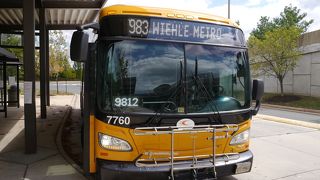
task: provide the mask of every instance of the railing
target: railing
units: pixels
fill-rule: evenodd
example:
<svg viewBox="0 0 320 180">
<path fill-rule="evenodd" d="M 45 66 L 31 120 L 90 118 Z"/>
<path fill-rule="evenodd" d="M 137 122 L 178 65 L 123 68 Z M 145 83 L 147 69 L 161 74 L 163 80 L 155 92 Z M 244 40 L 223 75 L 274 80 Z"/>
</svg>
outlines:
<svg viewBox="0 0 320 180">
<path fill-rule="evenodd" d="M 137 159 L 135 163 L 137 167 L 161 167 L 166 166 L 170 167 L 170 179 L 174 179 L 174 171 L 185 170 L 193 170 L 195 177 L 197 172 L 196 170 L 202 168 L 212 168 L 214 178 L 216 178 L 216 171 L 215 169 L 217 162 L 227 162 L 227 161 L 239 159 L 239 153 L 230 153 L 216 154 L 216 139 L 225 139 L 230 137 L 232 133 L 236 132 L 238 129 L 238 125 L 234 124 L 229 125 L 199 125 L 191 127 L 180 127 L 176 126 L 158 127 L 143 127 L 134 129 L 134 134 L 138 136 L 153 136 L 169 134 L 171 135 L 171 144 L 170 151 L 158 152 L 145 152 Z M 193 155 L 189 156 L 177 156 L 177 153 L 175 152 L 174 145 L 175 134 L 188 134 L 192 136 L 193 151 Z M 212 133 L 212 137 L 207 140 L 212 140 L 212 153 L 203 155 L 196 155 L 196 148 L 195 135 L 200 133 Z M 209 159 L 210 164 L 201 162 L 205 159 Z M 164 158 L 157 158 L 157 156 L 168 156 Z M 144 154 L 148 158 L 141 158 Z M 217 135 L 218 132 L 223 135 Z M 192 163 L 189 162 L 192 160 Z"/>
</svg>

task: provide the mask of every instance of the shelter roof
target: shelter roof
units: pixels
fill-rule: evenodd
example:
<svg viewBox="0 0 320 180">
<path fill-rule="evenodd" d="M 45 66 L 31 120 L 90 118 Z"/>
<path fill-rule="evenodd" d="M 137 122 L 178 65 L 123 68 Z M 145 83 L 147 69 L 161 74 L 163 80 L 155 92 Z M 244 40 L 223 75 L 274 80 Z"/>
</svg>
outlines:
<svg viewBox="0 0 320 180">
<path fill-rule="evenodd" d="M 19 62 L 19 60 L 15 55 L 3 48 L 0 48 L 0 61 L 13 62 Z"/>
<path fill-rule="evenodd" d="M 97 21 L 100 10 L 108 0 L 36 0 L 35 21 L 36 25 L 40 24 L 39 23 L 39 8 L 45 8 L 45 11 L 47 28 L 52 30 L 57 29 L 63 30 L 70 29 L 74 29 L 80 25 L 81 25 Z M 22 29 L 23 19 L 23 0 L 0 0 L 0 28 L 10 30 L 17 29 L 15 30 Z"/>
</svg>

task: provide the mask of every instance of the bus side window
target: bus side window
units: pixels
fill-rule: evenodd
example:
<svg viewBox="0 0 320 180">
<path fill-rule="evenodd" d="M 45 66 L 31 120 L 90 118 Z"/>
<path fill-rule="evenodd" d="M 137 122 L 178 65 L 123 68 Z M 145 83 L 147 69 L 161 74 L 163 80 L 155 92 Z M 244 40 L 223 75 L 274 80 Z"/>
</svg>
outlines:
<svg viewBox="0 0 320 180">
<path fill-rule="evenodd" d="M 112 71 L 112 59 L 113 49 L 114 49 L 112 44 L 110 47 L 109 45 L 107 56 L 104 58 L 106 58 L 105 65 L 105 72 L 104 76 L 102 80 L 104 85 L 103 84 L 104 88 L 103 88 L 105 91 L 103 93 L 106 98 L 103 98 L 106 100 L 105 105 L 105 107 L 111 107 L 112 105 L 112 92 L 111 81 L 112 79 L 111 74 L 113 73 L 109 73 Z"/>
<path fill-rule="evenodd" d="M 245 75 L 245 70 L 244 59 L 243 54 L 242 52 L 238 52 L 237 55 L 237 61 L 236 59 L 237 67 L 237 71 L 238 69 L 237 73 L 237 77 L 244 77 Z"/>
</svg>

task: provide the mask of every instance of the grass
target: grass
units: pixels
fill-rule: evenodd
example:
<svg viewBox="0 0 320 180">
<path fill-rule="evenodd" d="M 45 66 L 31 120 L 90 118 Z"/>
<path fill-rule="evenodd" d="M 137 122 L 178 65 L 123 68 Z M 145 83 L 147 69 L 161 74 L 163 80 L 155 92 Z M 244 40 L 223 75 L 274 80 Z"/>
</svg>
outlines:
<svg viewBox="0 0 320 180">
<path fill-rule="evenodd" d="M 316 97 L 305 96 L 289 94 L 285 94 L 284 96 L 279 95 L 281 94 L 265 93 L 263 97 L 262 102 L 263 103 L 278 105 L 294 107 L 303 108 L 320 110 L 320 98 Z"/>
</svg>

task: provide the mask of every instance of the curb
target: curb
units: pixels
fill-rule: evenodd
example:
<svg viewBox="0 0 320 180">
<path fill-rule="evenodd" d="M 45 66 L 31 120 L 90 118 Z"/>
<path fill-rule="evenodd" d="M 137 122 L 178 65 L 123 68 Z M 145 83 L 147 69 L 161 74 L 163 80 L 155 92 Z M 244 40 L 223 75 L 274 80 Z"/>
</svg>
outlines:
<svg viewBox="0 0 320 180">
<path fill-rule="evenodd" d="M 319 115 L 320 117 L 320 110 L 311 109 L 303 108 L 292 107 L 279 105 L 267 104 L 262 104 L 262 107 L 265 108 L 281 109 L 287 110 L 295 112 L 302 112 L 315 115 Z"/>
<path fill-rule="evenodd" d="M 60 154 L 67 162 L 68 163 L 82 175 L 84 176 L 84 173 L 81 167 L 72 160 L 65 151 L 62 144 L 62 133 L 64 125 L 68 117 L 70 117 L 71 111 L 72 111 L 72 107 L 68 105 L 67 108 L 66 112 L 63 117 L 63 118 L 60 123 L 56 137 L 55 141 L 56 143 L 57 148 Z M 76 102 L 76 95 L 74 95 L 72 99 L 71 104 L 75 104 L 73 103 Z"/>
<path fill-rule="evenodd" d="M 301 126 L 305 127 L 312 128 L 320 130 L 320 124 L 319 124 L 308 122 L 301 121 L 295 120 L 284 118 L 282 118 L 274 116 L 264 115 L 259 115 L 259 114 L 255 117 L 260 118 L 264 120 L 267 120 L 277 122 L 289 124 L 294 125 Z"/>
</svg>

